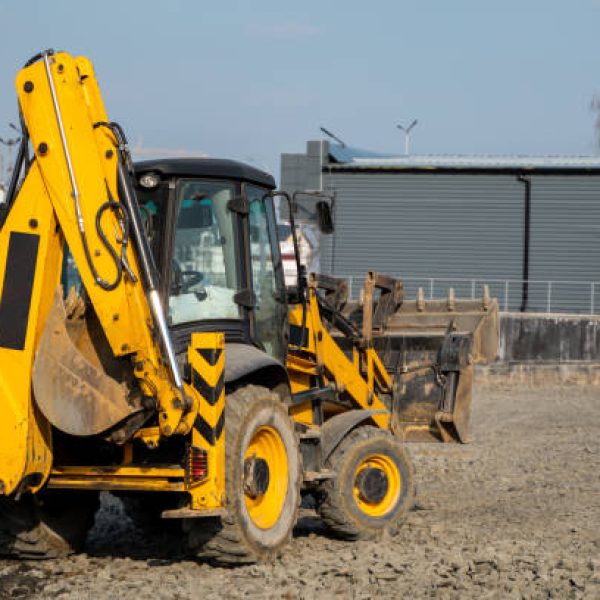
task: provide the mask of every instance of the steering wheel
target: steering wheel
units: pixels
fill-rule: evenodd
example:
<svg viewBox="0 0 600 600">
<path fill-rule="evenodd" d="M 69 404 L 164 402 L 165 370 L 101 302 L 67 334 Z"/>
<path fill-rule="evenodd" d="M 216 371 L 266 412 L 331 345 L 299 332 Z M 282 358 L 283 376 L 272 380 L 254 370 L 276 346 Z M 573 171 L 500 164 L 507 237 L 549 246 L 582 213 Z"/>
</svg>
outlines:
<svg viewBox="0 0 600 600">
<path fill-rule="evenodd" d="M 188 292 L 195 286 L 201 282 L 204 278 L 204 274 L 196 271 L 191 271 L 182 271 L 183 281 L 182 292 Z"/>
<path fill-rule="evenodd" d="M 187 293 L 204 279 L 204 274 L 198 271 L 186 270 L 182 270 L 178 262 L 174 259 L 172 261 L 172 276 L 171 291 L 178 295 L 182 293 Z"/>
</svg>

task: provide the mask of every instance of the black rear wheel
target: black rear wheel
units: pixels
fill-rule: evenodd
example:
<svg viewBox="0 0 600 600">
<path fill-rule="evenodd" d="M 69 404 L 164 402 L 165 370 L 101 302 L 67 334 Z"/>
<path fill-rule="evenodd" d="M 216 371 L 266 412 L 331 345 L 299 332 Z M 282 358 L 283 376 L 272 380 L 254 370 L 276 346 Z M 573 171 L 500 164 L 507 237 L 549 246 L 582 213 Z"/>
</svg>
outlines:
<svg viewBox="0 0 600 600">
<path fill-rule="evenodd" d="M 94 523 L 94 516 L 99 506 L 98 492 L 82 492 L 66 490 L 52 490 L 35 495 L 27 494 L 22 496 L 19 501 L 4 497 L 0 498 L 0 555 L 16 558 L 35 559 L 44 559 L 62 557 L 82 550 L 88 532 Z"/>
</svg>

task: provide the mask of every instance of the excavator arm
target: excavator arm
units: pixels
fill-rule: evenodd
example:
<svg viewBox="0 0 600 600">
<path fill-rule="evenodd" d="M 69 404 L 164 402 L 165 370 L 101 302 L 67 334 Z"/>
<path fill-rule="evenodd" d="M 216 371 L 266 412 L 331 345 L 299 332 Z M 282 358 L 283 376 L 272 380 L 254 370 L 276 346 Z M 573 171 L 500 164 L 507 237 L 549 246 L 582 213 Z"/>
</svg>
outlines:
<svg viewBox="0 0 600 600">
<path fill-rule="evenodd" d="M 157 275 L 130 176 L 130 161 L 124 136 L 118 126 L 109 122 L 90 61 L 47 50 L 33 59 L 17 74 L 16 85 L 25 137 L 14 177 L 24 172 L 20 186 L 12 185 L 7 216 L 0 232 L 0 263 L 3 267 L 0 301 L 0 396 L 6 409 L 0 422 L 0 435 L 6 442 L 0 455 L 0 493 L 9 494 L 18 488 L 36 490 L 48 479 L 52 463 L 51 425 L 71 435 L 90 436 L 110 429 L 140 413 L 158 415 L 154 436 L 167 437 L 192 431 L 202 401 L 207 407 L 209 421 L 215 419 L 216 403 L 207 403 L 195 387 L 182 382 L 159 294 Z M 85 355 L 69 335 L 60 279 L 67 251 L 77 270 L 96 319 L 96 335 L 128 376 L 119 379 L 109 376 L 100 356 Z M 222 346 L 222 339 L 195 334 L 191 344 L 209 350 Z M 211 448 L 213 474 L 223 469 L 222 460 Z M 33 150 L 33 159 L 28 159 L 27 141 Z"/>
</svg>

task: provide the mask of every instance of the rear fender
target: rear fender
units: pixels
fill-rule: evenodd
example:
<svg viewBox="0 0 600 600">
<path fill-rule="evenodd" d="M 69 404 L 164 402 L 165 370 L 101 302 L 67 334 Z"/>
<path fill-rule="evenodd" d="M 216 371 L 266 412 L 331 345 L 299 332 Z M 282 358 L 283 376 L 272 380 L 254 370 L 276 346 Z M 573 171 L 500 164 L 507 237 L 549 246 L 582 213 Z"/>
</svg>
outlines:
<svg viewBox="0 0 600 600">
<path fill-rule="evenodd" d="M 274 389 L 282 384 L 289 386 L 289 380 L 286 368 L 281 362 L 259 349 L 249 344 L 233 343 L 225 343 L 225 367 L 224 378 L 226 386 L 230 388 L 237 387 L 241 384 L 252 384 L 264 386 L 270 389 Z"/>
</svg>

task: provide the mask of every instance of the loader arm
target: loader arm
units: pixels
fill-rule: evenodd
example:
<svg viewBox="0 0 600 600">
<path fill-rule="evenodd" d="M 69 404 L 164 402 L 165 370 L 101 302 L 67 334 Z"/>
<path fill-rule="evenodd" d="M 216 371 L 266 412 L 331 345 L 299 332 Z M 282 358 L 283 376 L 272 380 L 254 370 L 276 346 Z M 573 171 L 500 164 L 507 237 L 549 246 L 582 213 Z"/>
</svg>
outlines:
<svg viewBox="0 0 600 600">
<path fill-rule="evenodd" d="M 0 424 L 0 437 L 8 441 L 0 453 L 0 492 L 11 493 L 19 484 L 35 491 L 48 478 L 52 460 L 50 427 L 47 420 L 61 419 L 79 435 L 93 434 L 148 406 L 157 413 L 160 436 L 187 433 L 192 427 L 202 399 L 193 386 L 181 382 L 158 291 L 156 270 L 143 231 L 141 217 L 129 175 L 129 157 L 121 131 L 109 123 L 91 63 L 85 59 L 47 50 L 18 72 L 16 86 L 25 132 L 25 145 L 15 175 L 24 168 L 25 177 L 9 202 L 8 214 L 0 232 L 1 295 L 0 300 L 0 395 L 6 410 Z M 113 382 L 76 352 L 65 337 L 60 275 L 67 246 L 112 355 L 126 363 L 143 399 L 133 403 L 127 386 Z M 27 136 L 35 155 L 28 166 Z"/>
<path fill-rule="evenodd" d="M 451 292 L 448 299 L 424 302 L 405 300 L 402 282 L 375 272 L 367 272 L 362 295 L 362 306 L 347 303 L 347 282 L 329 276 L 311 274 L 301 302 L 291 307 L 289 316 L 291 335 L 287 362 L 295 401 L 291 411 L 295 419 L 308 426 L 320 425 L 325 407 L 325 419 L 350 408 L 363 410 L 380 428 L 389 429 L 406 441 L 468 442 L 470 438 L 470 411 L 474 365 L 493 360 L 497 347 L 497 302 L 489 297 L 489 290 L 485 290 L 482 300 L 456 300 Z"/>
<path fill-rule="evenodd" d="M 337 398 L 348 396 L 355 408 L 372 411 L 371 418 L 380 428 L 387 430 L 390 426 L 390 413 L 377 391 L 392 394 L 392 381 L 378 355 L 372 347 L 355 344 L 352 349 L 351 359 L 346 355 L 324 325 L 322 318 L 322 308 L 319 303 L 318 281 L 312 276 L 306 291 L 306 305 L 294 305 L 290 311 L 289 318 L 294 338 L 290 344 L 287 362 L 293 394 L 302 401 L 303 394 L 315 388 L 313 381 L 318 378 L 323 389 L 329 388 Z M 313 410 L 309 402 L 298 402 L 292 409 L 292 415 L 299 421 L 309 425 L 321 425 L 314 422 Z"/>
</svg>

